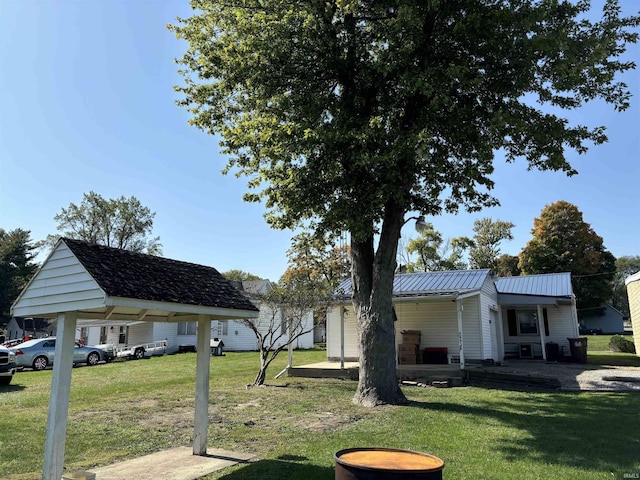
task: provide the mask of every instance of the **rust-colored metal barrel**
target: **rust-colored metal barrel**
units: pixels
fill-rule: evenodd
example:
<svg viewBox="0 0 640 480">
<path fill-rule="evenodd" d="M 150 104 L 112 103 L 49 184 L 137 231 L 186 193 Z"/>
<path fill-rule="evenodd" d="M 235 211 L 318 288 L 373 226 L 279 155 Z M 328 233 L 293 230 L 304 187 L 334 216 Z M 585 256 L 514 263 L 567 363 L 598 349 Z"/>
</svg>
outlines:
<svg viewBox="0 0 640 480">
<path fill-rule="evenodd" d="M 441 480 L 444 467 L 444 461 L 437 457 L 423 453 L 397 449 L 383 448 L 353 448 L 338 451 L 335 455 L 335 480 Z"/>
</svg>

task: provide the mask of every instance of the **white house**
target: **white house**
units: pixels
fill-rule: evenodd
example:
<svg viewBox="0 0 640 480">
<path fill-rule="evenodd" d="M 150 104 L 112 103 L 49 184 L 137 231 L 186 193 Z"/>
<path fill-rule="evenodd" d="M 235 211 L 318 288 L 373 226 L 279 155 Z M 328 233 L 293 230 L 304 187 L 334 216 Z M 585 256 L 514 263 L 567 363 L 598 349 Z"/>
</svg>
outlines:
<svg viewBox="0 0 640 480">
<path fill-rule="evenodd" d="M 52 325 L 49 319 L 41 318 L 34 318 L 30 317 L 26 318 L 20 318 L 12 317 L 8 323 L 6 329 L 6 340 L 22 339 L 26 336 L 33 338 L 39 338 L 52 335 L 55 333 L 55 325 Z"/>
<path fill-rule="evenodd" d="M 396 345 L 402 344 L 402 331 L 417 331 L 421 332 L 419 349 L 447 349 L 449 362 L 465 364 L 488 360 L 499 361 L 509 357 L 547 357 L 548 349 L 553 355 L 570 353 L 568 338 L 578 337 L 578 325 L 574 297 L 569 273 L 565 273 L 499 278 L 495 277 L 489 269 L 398 274 L 394 278 L 393 303 L 397 319 L 395 323 Z M 327 317 L 327 356 L 329 361 L 358 361 L 358 350 L 355 314 L 349 297 L 351 292 L 350 280 L 338 287 L 346 293 L 338 307 L 331 309 Z"/>
<path fill-rule="evenodd" d="M 196 346 L 197 321 L 171 323 L 134 321 L 130 322 L 84 320 L 78 319 L 76 338 L 82 338 L 88 344 L 112 344 L 116 346 L 132 345 L 167 340 L 167 353 L 173 353 L 183 348 Z M 236 320 L 213 320 L 211 324 L 211 339 L 217 338 L 223 341 L 225 351 L 257 351 L 257 335 L 246 325 Z M 274 313 L 268 306 L 260 302 L 259 296 L 267 293 L 272 287 L 270 280 L 255 280 L 257 281 L 229 282 L 251 299 L 260 311 L 259 317 L 251 320 L 264 332 L 268 329 Z M 309 332 L 298 337 L 293 345 L 295 349 L 313 349 L 313 318 L 311 310 L 308 317 L 304 319 L 304 329 Z M 275 322 L 282 322 L 281 313 L 275 311 Z M 288 339 L 286 335 L 273 346 L 279 346 Z"/>
</svg>

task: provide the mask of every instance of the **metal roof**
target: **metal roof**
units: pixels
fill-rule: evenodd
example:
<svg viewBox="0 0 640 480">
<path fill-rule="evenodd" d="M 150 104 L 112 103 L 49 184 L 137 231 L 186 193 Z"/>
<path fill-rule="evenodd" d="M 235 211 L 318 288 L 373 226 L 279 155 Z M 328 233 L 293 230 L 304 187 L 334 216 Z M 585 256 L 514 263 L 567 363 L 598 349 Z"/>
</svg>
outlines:
<svg viewBox="0 0 640 480">
<path fill-rule="evenodd" d="M 520 276 L 507 277 L 499 278 L 496 282 L 496 288 L 499 294 L 512 294 L 557 297 L 571 297 L 573 293 L 571 282 L 571 274 L 566 272 L 564 273 L 558 273 Z"/>
<path fill-rule="evenodd" d="M 634 274 L 629 276 L 625 279 L 625 285 L 628 285 L 633 282 L 640 280 L 640 272 L 638 272 Z"/>
<path fill-rule="evenodd" d="M 490 274 L 490 269 L 479 269 L 475 270 L 463 270 L 428 272 L 404 274 L 396 274 L 394 278 L 393 296 L 415 296 L 444 295 L 448 294 L 453 295 L 464 293 L 481 289 L 483 284 Z M 338 287 L 338 291 L 345 296 L 351 296 L 351 280 L 347 279 Z"/>
</svg>

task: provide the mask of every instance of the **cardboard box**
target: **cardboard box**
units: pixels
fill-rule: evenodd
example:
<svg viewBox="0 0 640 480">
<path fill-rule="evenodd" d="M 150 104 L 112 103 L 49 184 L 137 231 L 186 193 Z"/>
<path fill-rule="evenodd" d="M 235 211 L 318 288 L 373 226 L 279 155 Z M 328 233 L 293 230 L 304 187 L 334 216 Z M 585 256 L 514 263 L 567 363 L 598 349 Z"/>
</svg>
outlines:
<svg viewBox="0 0 640 480">
<path fill-rule="evenodd" d="M 416 365 L 417 355 L 413 354 L 399 354 L 398 357 L 398 363 L 401 365 Z"/>
<path fill-rule="evenodd" d="M 410 343 L 402 343 L 398 345 L 398 351 L 399 353 L 416 355 L 418 352 L 418 347 L 416 344 Z"/>
<path fill-rule="evenodd" d="M 420 331 L 410 330 L 406 330 L 401 332 L 402 334 L 403 343 L 412 344 L 419 346 L 421 342 L 421 333 Z"/>
</svg>

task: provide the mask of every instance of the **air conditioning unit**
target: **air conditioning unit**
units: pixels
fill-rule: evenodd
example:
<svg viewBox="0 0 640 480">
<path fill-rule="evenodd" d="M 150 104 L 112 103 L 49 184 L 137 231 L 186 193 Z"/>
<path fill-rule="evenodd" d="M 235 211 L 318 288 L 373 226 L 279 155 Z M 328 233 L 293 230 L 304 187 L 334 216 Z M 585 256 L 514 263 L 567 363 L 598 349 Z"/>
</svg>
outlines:
<svg viewBox="0 0 640 480">
<path fill-rule="evenodd" d="M 519 354 L 520 358 L 533 358 L 533 345 L 531 344 L 520 344 L 519 347 Z"/>
</svg>

